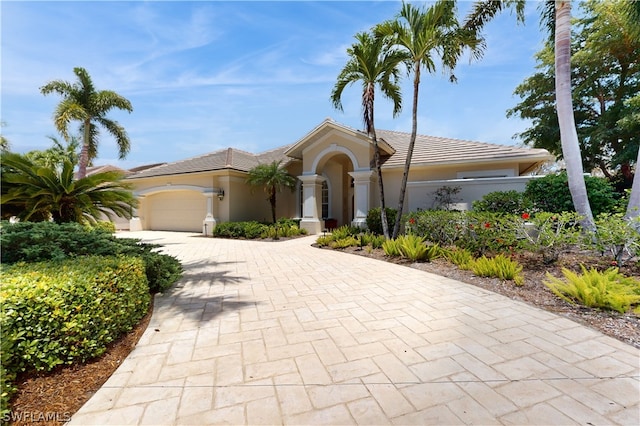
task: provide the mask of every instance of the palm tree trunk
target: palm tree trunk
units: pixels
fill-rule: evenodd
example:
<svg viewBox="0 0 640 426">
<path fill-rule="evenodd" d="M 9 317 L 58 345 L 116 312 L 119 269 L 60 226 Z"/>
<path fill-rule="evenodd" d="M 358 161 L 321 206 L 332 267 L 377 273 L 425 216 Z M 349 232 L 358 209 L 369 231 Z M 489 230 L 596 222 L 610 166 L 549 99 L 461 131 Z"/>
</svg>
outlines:
<svg viewBox="0 0 640 426">
<path fill-rule="evenodd" d="M 380 153 L 375 128 L 373 122 L 370 129 L 374 147 L 374 166 L 376 170 L 378 181 L 379 197 L 380 195 L 381 214 L 380 212 L 383 232 L 385 239 L 389 239 L 390 235 L 389 232 L 389 228 L 388 219 L 386 213 L 386 209 L 384 192 L 384 188 L 381 169 L 380 158 Z"/>
<path fill-rule="evenodd" d="M 85 121 L 84 128 L 83 141 L 79 160 L 78 179 L 86 178 L 86 171 L 89 161 L 89 150 L 90 132 L 90 128 L 91 124 L 90 121 Z"/>
<path fill-rule="evenodd" d="M 596 230 L 586 190 L 580 148 L 576 129 L 572 102 L 571 83 L 571 20 L 570 1 L 555 1 L 555 12 L 556 16 L 555 29 L 555 82 L 557 110 L 563 155 L 566 165 L 569 188 L 576 212 L 582 216 L 581 224 L 584 229 L 591 231 Z"/>
<path fill-rule="evenodd" d="M 417 119 L 418 97 L 420 78 L 420 62 L 416 62 L 414 65 L 414 90 L 412 114 L 412 130 L 408 149 L 401 183 L 399 199 L 396 218 L 393 231 L 392 238 L 394 239 L 398 237 L 403 210 L 409 171 L 417 135 Z"/>
<path fill-rule="evenodd" d="M 627 209 L 625 217 L 628 219 L 634 219 L 640 215 L 640 173 L 638 170 L 638 165 L 640 165 L 640 149 L 637 155 L 636 167 L 636 171 L 634 175 L 631 191 L 629 198 Z"/>
</svg>

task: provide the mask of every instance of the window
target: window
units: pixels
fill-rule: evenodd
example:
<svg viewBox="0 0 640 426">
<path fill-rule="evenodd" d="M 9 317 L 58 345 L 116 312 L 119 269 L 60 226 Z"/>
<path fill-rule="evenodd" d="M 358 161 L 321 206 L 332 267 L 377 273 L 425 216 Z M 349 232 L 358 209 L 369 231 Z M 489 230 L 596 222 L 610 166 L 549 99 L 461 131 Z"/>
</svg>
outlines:
<svg viewBox="0 0 640 426">
<path fill-rule="evenodd" d="M 322 213 L 321 218 L 325 219 L 329 217 L 329 191 L 327 182 L 326 180 L 322 182 L 321 197 Z"/>
</svg>

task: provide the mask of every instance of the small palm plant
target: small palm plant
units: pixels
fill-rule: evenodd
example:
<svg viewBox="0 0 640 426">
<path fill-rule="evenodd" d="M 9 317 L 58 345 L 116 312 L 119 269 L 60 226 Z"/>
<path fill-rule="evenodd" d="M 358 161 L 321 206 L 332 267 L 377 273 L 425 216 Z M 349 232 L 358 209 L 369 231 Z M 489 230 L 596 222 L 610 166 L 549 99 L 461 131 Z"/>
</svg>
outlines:
<svg viewBox="0 0 640 426">
<path fill-rule="evenodd" d="M 249 174 L 246 182 L 252 186 L 262 186 L 267 195 L 267 199 L 271 206 L 272 220 L 275 225 L 276 222 L 276 204 L 277 200 L 276 196 L 277 192 L 281 192 L 282 188 L 288 188 L 293 191 L 296 185 L 296 178 L 288 173 L 285 168 L 281 166 L 282 161 L 273 161 L 272 163 L 266 164 L 261 164 L 249 170 Z"/>
<path fill-rule="evenodd" d="M 129 185 L 121 181 L 124 176 L 118 171 L 109 171 L 95 174 L 79 179 L 74 179 L 74 165 L 66 159 L 61 168 L 40 166 L 22 155 L 6 152 L 2 156 L 2 193 L 1 200 L 2 208 L 14 212 L 17 217 L 24 221 L 40 221 L 52 219 L 57 223 L 77 222 L 82 223 L 95 223 L 105 215 L 111 219 L 115 216 L 130 218 L 137 203 Z"/>
</svg>

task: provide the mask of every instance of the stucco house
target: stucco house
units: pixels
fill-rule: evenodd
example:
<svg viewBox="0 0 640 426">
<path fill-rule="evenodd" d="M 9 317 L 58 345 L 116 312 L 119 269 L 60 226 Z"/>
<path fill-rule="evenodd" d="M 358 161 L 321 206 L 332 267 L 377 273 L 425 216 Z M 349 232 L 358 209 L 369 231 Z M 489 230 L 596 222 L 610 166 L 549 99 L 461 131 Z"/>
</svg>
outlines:
<svg viewBox="0 0 640 426">
<path fill-rule="evenodd" d="M 312 234 L 321 233 L 329 219 L 337 225 L 349 224 L 366 227 L 366 215 L 370 209 L 379 205 L 377 177 L 372 165 L 373 145 L 366 133 L 338 123 L 327 118 L 295 143 L 257 154 L 229 148 L 187 159 L 158 165 L 131 173 L 126 179 L 134 186 L 140 204 L 129 229 L 168 230 L 210 233 L 218 222 L 250 220 L 270 221 L 270 206 L 263 192 L 245 184 L 248 170 L 259 164 L 282 160 L 282 164 L 290 174 L 298 178 L 298 186 L 293 192 L 285 191 L 278 194 L 277 217 L 299 218 L 302 227 Z M 533 172 L 554 158 L 545 150 L 418 135 L 407 186 L 405 211 L 432 208 L 435 191 L 445 186 L 460 187 L 458 209 L 468 209 L 473 201 L 492 191 L 513 189 L 523 191 Z M 410 134 L 378 129 L 386 203 L 393 208 L 397 203 Z"/>
</svg>

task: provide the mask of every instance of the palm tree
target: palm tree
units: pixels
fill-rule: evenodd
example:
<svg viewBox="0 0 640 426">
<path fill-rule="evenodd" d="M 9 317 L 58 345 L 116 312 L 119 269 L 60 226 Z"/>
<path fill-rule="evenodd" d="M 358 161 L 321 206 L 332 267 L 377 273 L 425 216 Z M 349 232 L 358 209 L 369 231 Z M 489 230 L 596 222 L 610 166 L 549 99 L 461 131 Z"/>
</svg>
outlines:
<svg viewBox="0 0 640 426">
<path fill-rule="evenodd" d="M 436 60 L 440 60 L 444 69 L 449 72 L 449 77 L 452 82 L 456 80 L 453 70 L 465 49 L 469 48 L 473 57 L 480 57 L 484 45 L 483 40 L 478 38 L 475 32 L 461 28 L 456 17 L 456 3 L 448 0 L 439 0 L 425 11 L 410 4 L 404 3 L 396 19 L 379 24 L 375 30 L 376 34 L 385 36 L 392 37 L 394 46 L 407 54 L 409 58 L 406 62 L 409 72 L 414 75 L 413 88 L 412 128 L 402 179 L 396 219 L 392 235 L 393 239 L 398 236 L 404 206 L 404 202 L 409 171 L 417 134 L 417 112 L 421 71 L 423 67 L 427 72 L 432 73 L 436 71 Z"/>
<path fill-rule="evenodd" d="M 272 218 L 273 223 L 276 224 L 276 194 L 281 191 L 283 187 L 289 188 L 293 191 L 296 185 L 296 178 L 288 173 L 281 165 L 282 160 L 266 164 L 261 164 L 248 171 L 249 175 L 245 181 L 252 186 L 262 186 L 268 197 L 267 198 L 271 206 Z"/>
<path fill-rule="evenodd" d="M 51 81 L 39 89 L 45 95 L 55 92 L 63 97 L 54 114 L 54 119 L 57 130 L 62 134 L 65 139 L 69 139 L 68 128 L 69 124 L 72 120 L 80 122 L 80 130 L 83 136 L 79 164 L 78 176 L 83 179 L 86 175 L 86 169 L 91 159 L 97 156 L 99 130 L 98 125 L 104 127 L 115 139 L 119 149 L 119 159 L 125 158 L 130 149 L 130 141 L 124 128 L 116 121 L 107 118 L 106 114 L 114 108 L 131 112 L 133 108 L 128 100 L 115 92 L 106 90 L 96 91 L 90 76 L 84 68 L 77 67 L 73 70 L 79 80 L 73 84 L 60 80 Z"/>
<path fill-rule="evenodd" d="M 571 22 L 570 1 L 564 0 L 547 1 L 543 4 L 542 21 L 552 32 L 554 38 L 555 52 L 555 74 L 556 106 L 560 130 L 561 144 L 567 171 L 569 187 L 575 209 L 582 217 L 581 224 L 585 230 L 591 231 L 595 229 L 594 221 L 587 194 L 580 149 L 574 118 L 571 88 Z M 515 7 L 519 21 L 524 21 L 524 0 L 482 0 L 476 2 L 471 13 L 467 18 L 465 28 L 475 31 L 479 31 L 499 12 L 506 8 Z"/>
<path fill-rule="evenodd" d="M 393 117 L 397 116 L 401 109 L 401 92 L 398 84 L 399 76 L 398 66 L 407 56 L 401 51 L 389 49 L 384 37 L 376 37 L 366 32 L 362 32 L 355 35 L 357 42 L 347 49 L 349 59 L 338 76 L 336 84 L 332 90 L 331 99 L 333 105 L 337 110 L 343 111 L 341 97 L 344 90 L 347 86 L 360 81 L 362 85 L 362 109 L 365 128 L 374 145 L 374 166 L 377 173 L 381 207 L 381 220 L 385 238 L 389 238 L 389 228 L 386 213 L 383 181 L 380 162 L 380 152 L 374 124 L 374 111 L 375 89 L 378 85 L 384 96 L 393 102 Z"/>
<path fill-rule="evenodd" d="M 2 194 L 1 198 L 2 210 L 16 211 L 19 218 L 25 221 L 39 221 L 51 219 L 57 223 L 73 222 L 84 223 L 94 223 L 105 215 L 112 220 L 114 215 L 131 219 L 132 209 L 137 206 L 137 201 L 131 191 L 131 186 L 120 181 L 124 176 L 116 171 L 98 173 L 78 180 L 74 179 L 74 165 L 66 159 L 60 170 L 50 167 L 42 167 L 22 155 L 5 152 L 2 156 Z"/>
<path fill-rule="evenodd" d="M 81 145 L 79 139 L 74 136 L 71 137 L 65 147 L 55 136 L 47 136 L 53 142 L 53 146 L 43 151 L 36 150 L 26 153 L 25 156 L 26 157 L 38 165 L 47 168 L 56 168 L 60 171 L 63 166 L 65 159 L 71 162 L 74 167 L 78 164 L 79 159 L 78 152 L 78 147 Z"/>
</svg>

